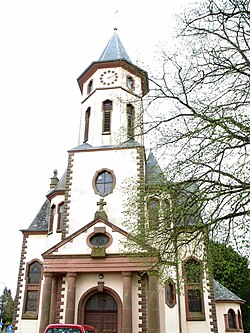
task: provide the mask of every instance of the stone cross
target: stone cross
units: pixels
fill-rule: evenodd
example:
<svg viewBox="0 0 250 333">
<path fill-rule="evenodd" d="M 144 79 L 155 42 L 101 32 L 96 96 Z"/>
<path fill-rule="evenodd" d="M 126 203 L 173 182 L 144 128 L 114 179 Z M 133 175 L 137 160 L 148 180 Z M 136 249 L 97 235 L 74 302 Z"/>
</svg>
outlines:
<svg viewBox="0 0 250 333">
<path fill-rule="evenodd" d="M 98 207 L 99 205 L 99 210 L 103 210 L 103 206 L 107 204 L 102 197 L 99 202 L 97 202 Z"/>
</svg>

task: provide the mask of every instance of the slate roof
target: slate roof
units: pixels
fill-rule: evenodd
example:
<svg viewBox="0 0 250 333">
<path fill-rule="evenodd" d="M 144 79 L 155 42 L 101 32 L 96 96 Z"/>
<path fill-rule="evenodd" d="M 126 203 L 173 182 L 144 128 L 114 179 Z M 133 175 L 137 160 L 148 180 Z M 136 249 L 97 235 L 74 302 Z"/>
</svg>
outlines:
<svg viewBox="0 0 250 333">
<path fill-rule="evenodd" d="M 146 161 L 145 174 L 145 178 L 146 184 L 151 185 L 149 184 L 153 185 L 166 183 L 166 179 L 164 174 L 157 160 L 152 151 L 151 150 Z"/>
<path fill-rule="evenodd" d="M 94 66 L 98 66 L 103 63 L 112 62 L 110 63 L 115 62 L 122 61 L 127 63 L 129 67 L 131 66 L 136 69 L 141 75 L 143 74 L 146 78 L 147 76 L 147 72 L 136 65 L 132 63 L 117 33 L 116 28 L 112 36 L 107 44 L 98 61 L 93 61 L 81 74 L 77 79 L 81 92 L 82 92 L 83 87 L 83 83 L 82 79 L 87 72 Z M 149 91 L 148 82 L 148 80 L 143 80 L 143 87 L 144 95 Z"/>
<path fill-rule="evenodd" d="M 50 210 L 50 200 L 48 199 L 46 199 L 44 203 L 40 209 L 38 213 L 32 222 L 28 229 L 28 230 L 39 231 L 47 231 L 48 229 L 48 225 Z"/>
<path fill-rule="evenodd" d="M 63 174 L 55 188 L 55 190 L 65 190 L 66 178 L 67 171 L 65 171 L 64 174 Z"/>
<path fill-rule="evenodd" d="M 47 231 L 48 229 L 48 224 L 50 212 L 50 200 L 46 198 L 46 199 L 36 216 L 27 230 L 34 231 Z M 66 171 L 65 171 L 55 188 L 50 191 L 49 194 L 55 191 L 63 190 L 65 189 L 66 179 Z"/>
<path fill-rule="evenodd" d="M 120 40 L 116 31 L 116 29 L 100 57 L 98 61 L 101 62 L 105 61 L 109 61 L 122 60 L 120 59 L 126 60 L 126 61 L 131 63 L 131 61 L 125 49 Z"/>
<path fill-rule="evenodd" d="M 215 301 L 224 301 L 233 302 L 244 303 L 244 301 L 228 289 L 218 282 L 219 281 L 214 280 L 214 285 Z"/>
<path fill-rule="evenodd" d="M 89 150 L 95 150 L 106 149 L 110 149 L 114 148 L 114 149 L 118 148 L 127 147 L 142 147 L 143 145 L 136 141 L 132 139 L 129 140 L 118 145 L 114 145 L 98 146 L 91 146 L 90 144 L 86 143 L 81 144 L 78 146 L 71 149 L 70 151 L 74 151 Z"/>
<path fill-rule="evenodd" d="M 65 190 L 66 178 L 67 171 L 66 170 L 60 179 L 55 187 L 56 188 L 52 188 L 47 195 L 47 196 L 56 191 L 58 191 Z"/>
</svg>

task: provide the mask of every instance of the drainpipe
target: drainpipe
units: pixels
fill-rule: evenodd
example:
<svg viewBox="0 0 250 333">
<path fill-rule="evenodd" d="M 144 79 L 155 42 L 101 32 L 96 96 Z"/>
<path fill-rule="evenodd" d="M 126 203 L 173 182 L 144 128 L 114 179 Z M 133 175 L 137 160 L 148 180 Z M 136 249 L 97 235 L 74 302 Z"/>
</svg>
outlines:
<svg viewBox="0 0 250 333">
<path fill-rule="evenodd" d="M 178 305 L 178 309 L 179 325 L 179 333 L 182 333 L 182 329 L 181 312 L 180 295 L 180 282 L 179 273 L 178 256 L 178 251 L 176 246 L 176 267 L 177 283 L 177 289 Z"/>
</svg>

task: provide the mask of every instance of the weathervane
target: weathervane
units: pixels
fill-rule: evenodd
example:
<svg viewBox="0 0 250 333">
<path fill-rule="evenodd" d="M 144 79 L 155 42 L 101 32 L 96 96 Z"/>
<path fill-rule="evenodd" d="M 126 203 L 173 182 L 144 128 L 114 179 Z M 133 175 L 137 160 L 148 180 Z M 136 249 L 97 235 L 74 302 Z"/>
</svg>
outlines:
<svg viewBox="0 0 250 333">
<path fill-rule="evenodd" d="M 117 27 L 118 25 L 118 10 L 116 10 L 114 14 L 114 29 L 115 31 L 119 28 Z"/>
</svg>

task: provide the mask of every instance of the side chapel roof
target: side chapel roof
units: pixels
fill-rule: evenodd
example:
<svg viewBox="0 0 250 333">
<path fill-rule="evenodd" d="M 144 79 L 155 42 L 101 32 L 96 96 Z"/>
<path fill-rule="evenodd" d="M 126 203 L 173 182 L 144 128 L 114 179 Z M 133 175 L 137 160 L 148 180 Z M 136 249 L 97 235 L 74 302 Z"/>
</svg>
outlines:
<svg viewBox="0 0 250 333">
<path fill-rule="evenodd" d="M 27 230 L 34 231 L 47 231 L 48 229 L 48 223 L 50 211 L 50 200 L 46 198 L 46 199 L 44 203 L 40 209 L 36 216 Z"/>
<path fill-rule="evenodd" d="M 219 281 L 214 280 L 214 285 L 215 301 L 224 301 L 233 302 L 244 303 L 244 300 L 243 300 L 228 289 L 218 282 Z"/>
<path fill-rule="evenodd" d="M 50 201 L 47 197 L 46 199 L 39 211 L 30 225 L 27 230 L 30 231 L 47 231 L 48 229 L 48 224 L 50 212 Z M 52 188 L 52 190 L 48 193 L 50 194 L 55 191 L 58 191 L 65 190 L 66 178 L 66 170 L 53 190 Z"/>
</svg>

